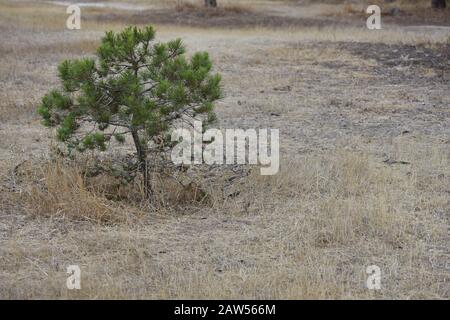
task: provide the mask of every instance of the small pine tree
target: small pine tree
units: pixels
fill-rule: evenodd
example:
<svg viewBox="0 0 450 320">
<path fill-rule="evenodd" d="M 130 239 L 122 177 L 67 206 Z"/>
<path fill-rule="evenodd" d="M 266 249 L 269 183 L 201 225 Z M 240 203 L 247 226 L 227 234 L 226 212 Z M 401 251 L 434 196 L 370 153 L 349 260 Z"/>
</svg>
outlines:
<svg viewBox="0 0 450 320">
<path fill-rule="evenodd" d="M 196 53 L 189 59 L 184 57 L 185 49 L 181 40 L 177 39 L 166 43 L 154 43 L 155 30 L 149 25 L 143 29 L 128 27 L 119 33 L 106 32 L 97 51 L 97 59 L 88 58 L 63 61 L 58 67 L 62 88 L 51 91 L 43 97 L 38 113 L 42 116 L 44 125 L 57 128 L 57 139 L 66 143 L 69 149 L 82 152 L 88 149 L 106 150 L 111 138 L 124 144 L 126 135 L 131 135 L 136 151 L 136 155 L 144 180 L 144 189 L 147 197 L 152 193 L 147 162 L 153 139 L 159 137 L 168 140 L 168 131 L 187 118 L 196 119 L 202 118 L 206 125 L 216 119 L 213 110 L 213 102 L 221 97 L 220 74 L 211 75 L 212 64 L 206 52 Z"/>
</svg>

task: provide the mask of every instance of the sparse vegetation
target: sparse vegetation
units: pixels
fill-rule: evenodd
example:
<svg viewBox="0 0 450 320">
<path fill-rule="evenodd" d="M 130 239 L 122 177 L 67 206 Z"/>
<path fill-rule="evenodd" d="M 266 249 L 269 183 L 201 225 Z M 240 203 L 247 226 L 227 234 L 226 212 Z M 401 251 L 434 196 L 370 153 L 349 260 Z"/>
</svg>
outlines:
<svg viewBox="0 0 450 320">
<path fill-rule="evenodd" d="M 398 6 L 404 14 L 383 17 L 383 30 L 367 31 L 358 0 L 350 9 L 339 1 L 219 1 L 219 8 L 205 9 L 201 0 L 190 1 L 205 10 L 223 12 L 222 16 L 205 16 L 194 7 L 177 10 L 172 1 L 123 0 L 129 5 L 149 6 L 141 11 L 83 7 L 82 30 L 65 30 L 65 7 L 34 1 L 0 0 L 0 299 L 99 299 L 103 298 L 272 299 L 446 299 L 450 296 L 448 260 L 450 196 L 449 104 L 449 9 L 432 10 L 430 0 L 383 2 L 383 8 Z M 215 106 L 219 128 L 280 128 L 280 172 L 274 176 L 261 176 L 258 170 L 240 166 L 192 166 L 177 172 L 177 180 L 161 175 L 152 176 L 155 201 L 146 201 L 142 184 L 136 179 L 123 184 L 122 166 L 135 164 L 136 149 L 131 138 L 100 153 L 88 148 L 73 159 L 57 156 L 53 131 L 43 127 L 36 109 L 49 89 L 59 87 L 58 66 L 65 60 L 93 59 L 106 30 L 114 30 L 116 35 L 131 23 L 142 29 L 149 23 L 157 23 L 158 37 L 164 43 L 180 36 L 190 52 L 208 51 L 215 71 L 221 73 L 224 96 Z M 382 269 L 382 290 L 376 291 L 366 289 L 366 266 L 376 264 Z M 79 264 L 82 272 L 82 290 L 66 289 L 67 265 Z M 235 14 L 223 8 L 236 5 L 246 10 Z M 82 127 L 73 133 L 85 135 Z M 112 127 L 100 132 L 110 135 Z"/>
</svg>

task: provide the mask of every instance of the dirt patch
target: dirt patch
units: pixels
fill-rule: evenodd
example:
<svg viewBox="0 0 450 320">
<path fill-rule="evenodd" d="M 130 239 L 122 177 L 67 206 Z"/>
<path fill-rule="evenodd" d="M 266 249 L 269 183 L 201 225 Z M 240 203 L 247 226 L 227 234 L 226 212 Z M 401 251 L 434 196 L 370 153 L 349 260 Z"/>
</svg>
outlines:
<svg viewBox="0 0 450 320">
<path fill-rule="evenodd" d="M 450 10 L 437 10 L 429 8 L 417 10 L 401 10 L 397 11 L 391 10 L 386 14 L 383 17 L 385 23 L 395 24 L 400 25 L 429 25 L 450 26 Z"/>
<path fill-rule="evenodd" d="M 427 81 L 431 78 L 419 70 L 433 70 L 435 74 L 439 76 L 440 80 L 447 81 L 450 79 L 450 45 L 446 44 L 436 45 L 432 47 L 408 45 L 397 45 L 377 43 L 350 43 L 342 42 L 337 44 L 337 49 L 349 51 L 352 54 L 363 58 L 377 61 L 379 65 L 372 70 L 379 75 L 384 75 L 394 83 L 406 81 L 410 80 L 416 83 L 421 80 Z"/>
<path fill-rule="evenodd" d="M 442 45 L 435 45 L 432 49 L 431 47 L 407 45 L 398 45 L 375 43 L 349 43 L 342 42 L 338 44 L 338 48 L 348 50 L 352 53 L 362 57 L 365 59 L 373 59 L 389 67 L 401 65 L 410 65 L 421 66 L 431 68 L 439 68 L 450 67 L 450 44 Z"/>
<path fill-rule="evenodd" d="M 437 10 L 430 8 L 412 9 L 408 9 L 393 7 L 382 8 L 382 23 L 400 25 L 404 26 L 415 25 L 421 25 L 450 26 L 450 10 Z M 348 16 L 355 18 L 357 17 L 362 18 L 367 18 L 368 14 L 363 11 L 347 11 Z"/>
<path fill-rule="evenodd" d="M 101 22 L 121 21 L 130 24 L 146 24 L 150 23 L 155 24 L 185 25 L 195 27 L 224 27 L 236 29 L 238 28 L 255 27 L 285 28 L 288 27 L 329 27 L 334 25 L 345 26 L 352 25 L 352 22 L 344 19 L 336 19 L 332 20 L 324 18 L 305 18 L 281 16 L 273 12 L 259 12 L 244 8 L 218 8 L 214 9 L 184 7 L 180 10 L 174 9 L 162 9 L 146 10 L 135 14 L 131 13 L 109 14 L 104 13 L 88 15 L 85 19 Z"/>
</svg>

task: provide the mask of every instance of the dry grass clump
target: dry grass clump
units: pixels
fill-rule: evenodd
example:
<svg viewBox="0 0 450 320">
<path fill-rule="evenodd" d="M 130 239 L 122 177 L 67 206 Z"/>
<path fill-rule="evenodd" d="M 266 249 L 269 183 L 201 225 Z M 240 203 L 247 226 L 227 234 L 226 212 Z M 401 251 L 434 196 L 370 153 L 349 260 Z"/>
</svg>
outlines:
<svg viewBox="0 0 450 320">
<path fill-rule="evenodd" d="M 198 206 L 211 205 L 211 196 L 197 183 L 193 181 L 182 183 L 170 176 L 162 174 L 154 174 L 153 189 L 155 194 L 151 200 L 145 199 L 140 177 L 127 181 L 111 172 L 93 172 L 93 166 L 86 159 L 75 161 L 68 161 L 57 159 L 48 161 L 35 167 L 27 163 L 19 165 L 15 170 L 23 189 L 22 196 L 27 205 L 27 210 L 30 214 L 45 216 L 62 216 L 77 220 L 82 219 L 111 223 L 122 222 L 148 214 L 160 214 L 175 209 L 180 206 Z M 114 160 L 106 161 L 109 165 L 113 165 Z"/>
<path fill-rule="evenodd" d="M 136 215 L 140 213 L 137 207 L 125 207 L 119 203 L 108 199 L 114 192 L 117 197 L 125 196 L 126 191 L 119 185 L 109 182 L 97 183 L 101 180 L 89 180 L 87 176 L 83 174 L 81 168 L 68 165 L 68 164 L 58 160 L 56 161 L 50 161 L 37 168 L 29 168 L 26 178 L 22 178 L 24 183 L 30 183 L 25 189 L 23 195 L 23 199 L 28 205 L 28 211 L 32 214 L 47 216 L 63 216 L 75 219 L 86 219 L 101 222 L 117 222 L 126 220 L 129 212 L 133 210 Z"/>
</svg>

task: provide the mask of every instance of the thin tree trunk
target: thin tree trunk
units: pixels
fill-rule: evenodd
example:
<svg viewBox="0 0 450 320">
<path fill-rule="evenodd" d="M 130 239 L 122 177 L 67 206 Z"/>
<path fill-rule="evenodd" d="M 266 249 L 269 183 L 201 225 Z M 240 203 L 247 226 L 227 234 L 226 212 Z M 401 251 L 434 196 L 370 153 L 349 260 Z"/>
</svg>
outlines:
<svg viewBox="0 0 450 320">
<path fill-rule="evenodd" d="M 140 170 L 143 176 L 144 184 L 144 190 L 145 196 L 147 199 L 151 196 L 152 192 L 151 186 L 150 183 L 150 178 L 148 170 L 148 165 L 145 151 L 139 139 L 139 135 L 138 135 L 137 131 L 133 130 L 132 133 L 133 140 L 135 145 L 138 157 Z"/>
<path fill-rule="evenodd" d="M 217 1 L 215 0 L 205 0 L 205 6 L 208 7 L 217 7 Z"/>
<path fill-rule="evenodd" d="M 446 0 L 432 0 L 432 7 L 435 8 L 446 8 Z"/>
<path fill-rule="evenodd" d="M 144 184 L 144 188 L 145 198 L 149 199 L 152 193 L 149 174 L 148 169 L 147 157 L 146 152 L 143 147 L 139 138 L 137 130 L 133 129 L 132 134 L 133 139 L 136 149 L 138 157 L 140 169 L 143 176 Z M 133 68 L 135 77 L 138 78 L 138 70 L 137 63 L 135 63 Z"/>
</svg>

